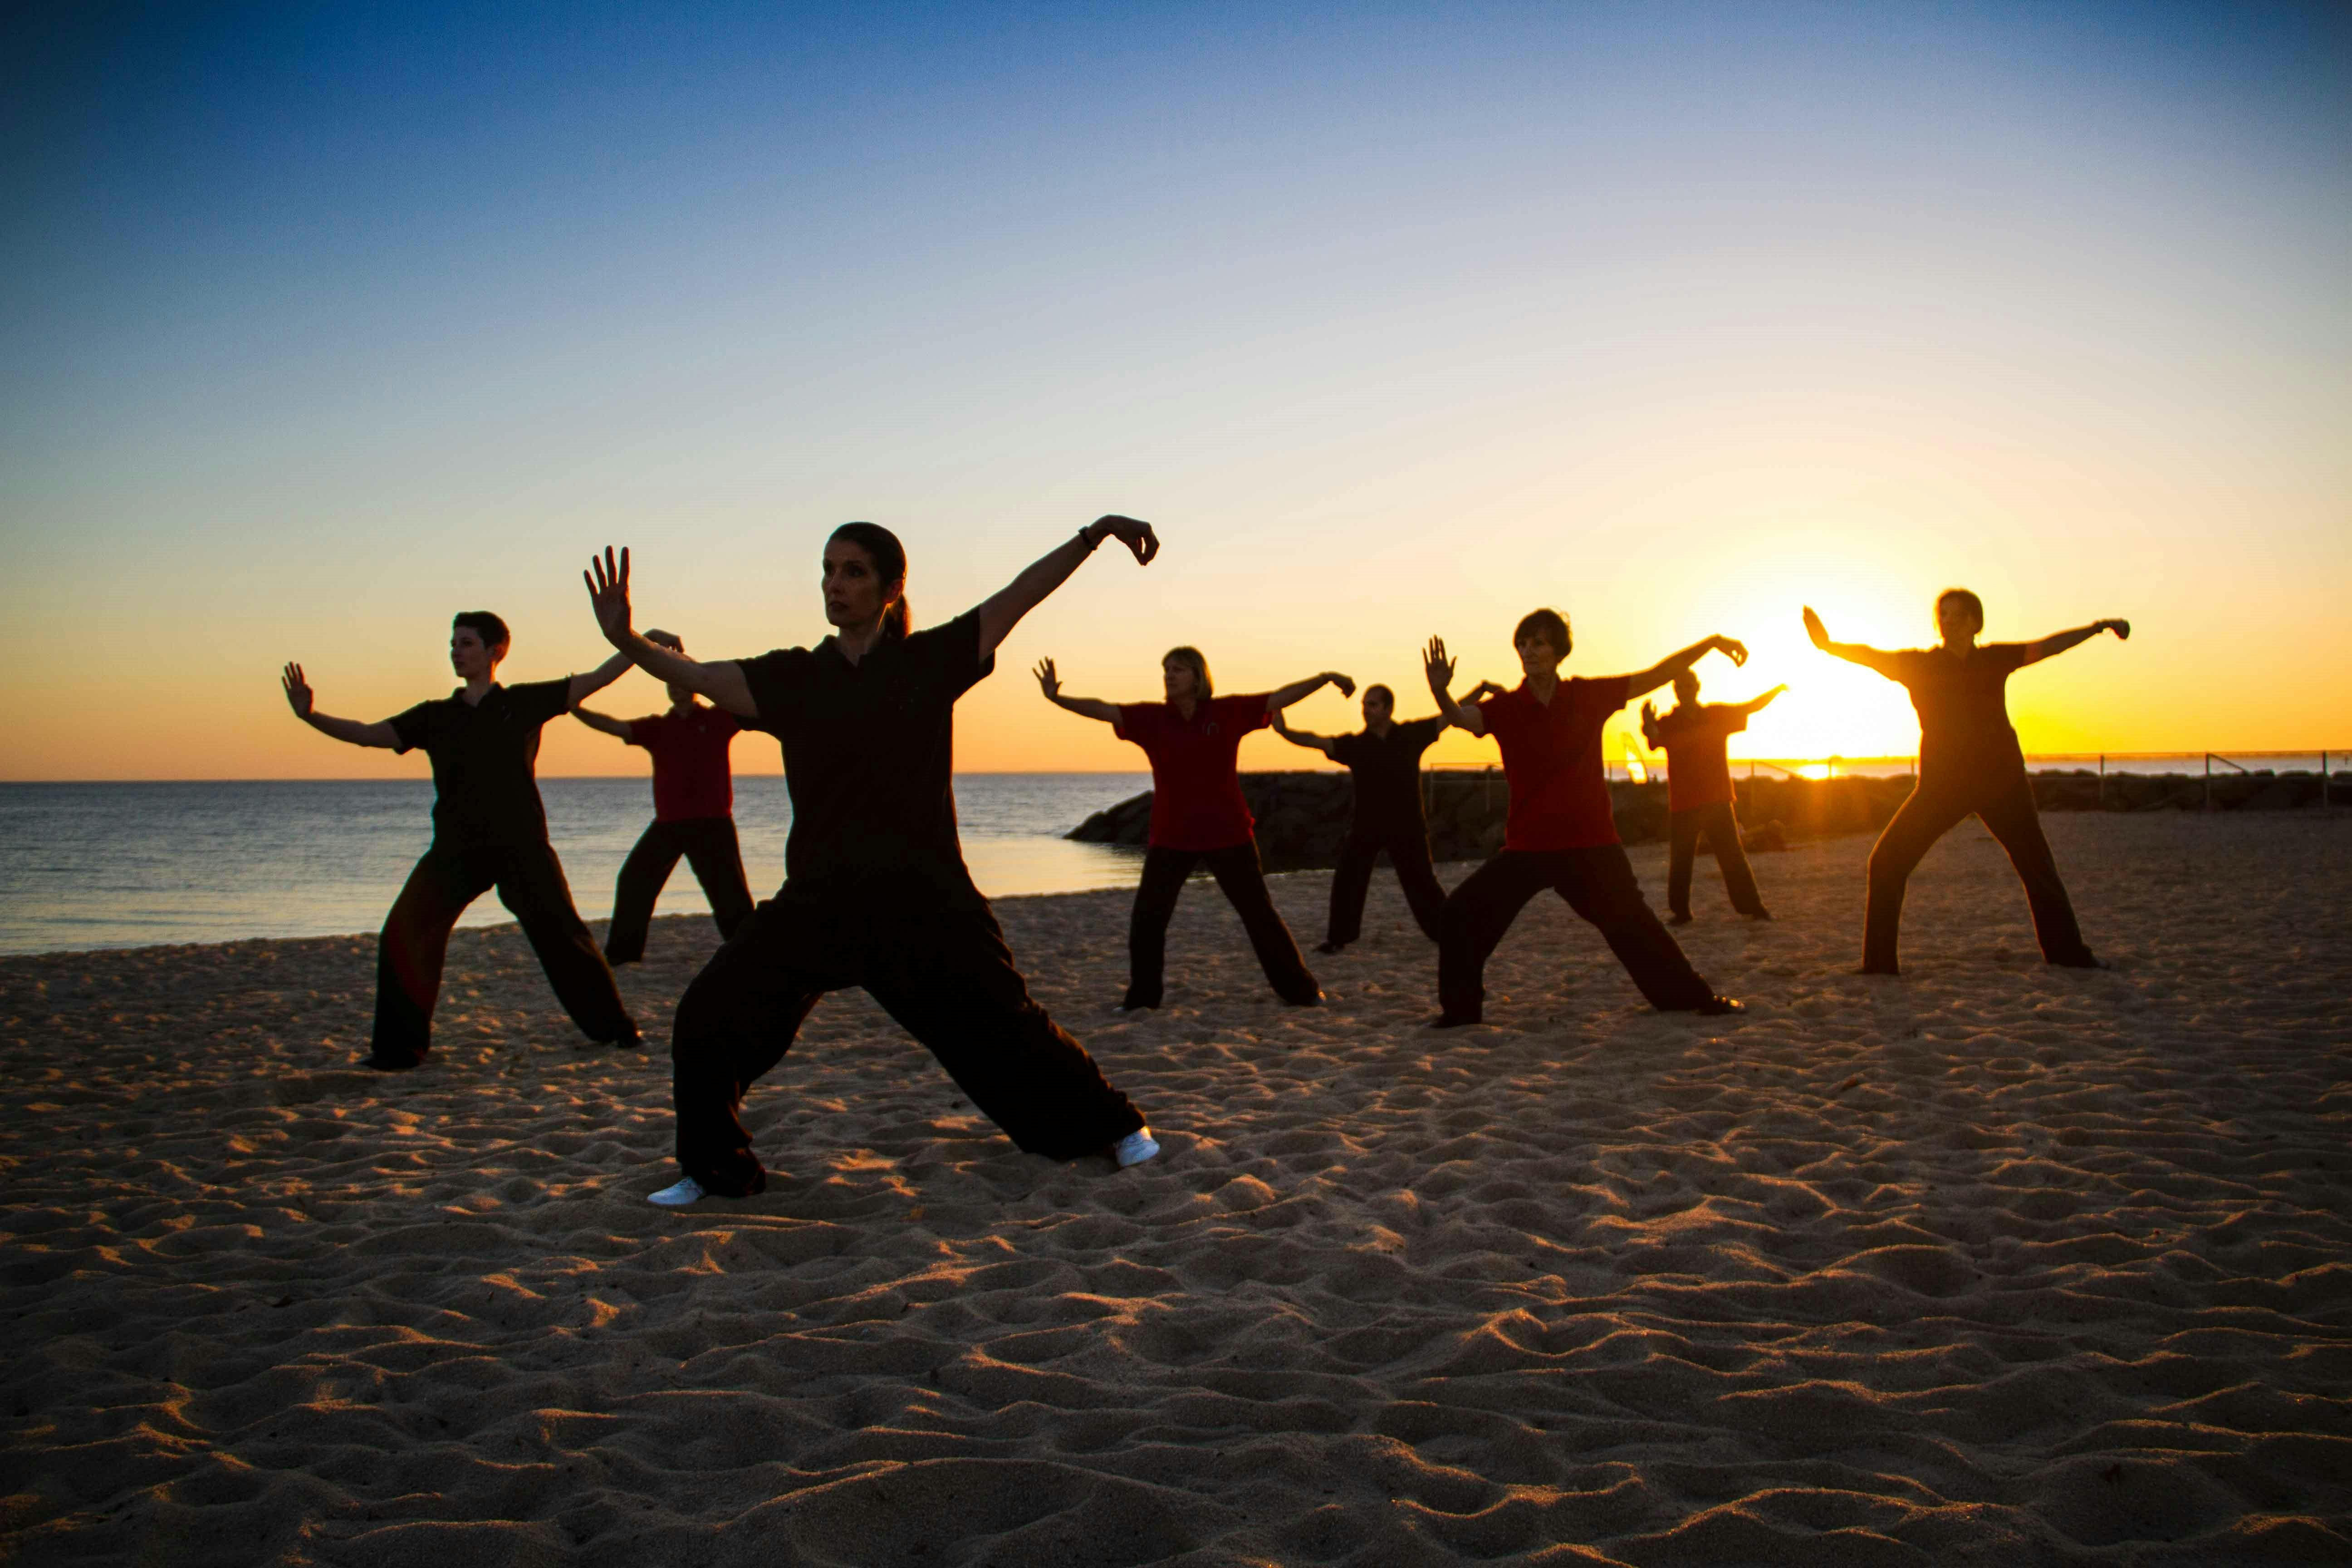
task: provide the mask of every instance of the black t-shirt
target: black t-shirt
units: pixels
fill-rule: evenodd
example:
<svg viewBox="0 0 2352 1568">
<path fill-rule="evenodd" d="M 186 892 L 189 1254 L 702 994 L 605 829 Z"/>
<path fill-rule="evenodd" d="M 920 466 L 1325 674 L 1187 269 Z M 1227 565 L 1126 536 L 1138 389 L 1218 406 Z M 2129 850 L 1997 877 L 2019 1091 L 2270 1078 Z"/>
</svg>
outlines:
<svg viewBox="0 0 2352 1568">
<path fill-rule="evenodd" d="M 1436 740 L 1445 727 L 1444 718 L 1435 716 L 1420 721 L 1392 724 L 1386 737 L 1377 737 L 1367 731 L 1337 737 L 1328 754 L 1351 770 L 1354 786 L 1354 827 L 1363 831 L 1421 828 L 1424 821 L 1419 777 L 1421 754 Z"/>
<path fill-rule="evenodd" d="M 1988 767 L 2023 767 L 2022 752 L 2005 709 L 2005 683 L 2008 676 L 2025 663 L 2025 645 L 1995 644 L 1977 647 L 1964 661 L 1935 647 L 1895 652 L 1890 674 L 1906 688 L 1920 722 L 1920 769 L 1923 779 L 1933 773 L 1974 772 Z"/>
<path fill-rule="evenodd" d="M 556 680 L 492 686 L 478 706 L 466 703 L 461 688 L 447 698 L 421 703 L 388 721 L 398 740 L 397 752 L 422 747 L 429 756 L 437 795 L 433 815 L 436 833 L 509 841 L 545 840 L 548 829 L 533 772 L 542 726 L 569 709 L 569 677 Z"/>
<path fill-rule="evenodd" d="M 793 817 L 786 849 L 787 885 L 812 889 L 886 871 L 908 871 L 965 884 L 951 785 L 953 703 L 993 668 L 994 658 L 980 655 L 977 610 L 945 624 L 877 646 L 853 666 L 830 637 L 814 648 L 779 649 L 740 663 L 759 714 L 746 725 L 780 739 Z"/>
</svg>

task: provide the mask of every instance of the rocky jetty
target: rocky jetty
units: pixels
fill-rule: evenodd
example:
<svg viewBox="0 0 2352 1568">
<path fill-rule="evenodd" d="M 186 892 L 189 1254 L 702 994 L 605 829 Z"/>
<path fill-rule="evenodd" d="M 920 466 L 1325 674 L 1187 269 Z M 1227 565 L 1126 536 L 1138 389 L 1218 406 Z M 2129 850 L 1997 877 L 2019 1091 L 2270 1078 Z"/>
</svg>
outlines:
<svg viewBox="0 0 2352 1568">
<path fill-rule="evenodd" d="M 1910 777 L 1813 780 L 1776 777 L 1738 780 L 1739 810 L 1751 852 L 1822 837 L 1878 831 L 1912 790 Z M 1353 784 L 1344 772 L 1298 771 L 1242 773 L 1242 789 L 1255 818 L 1262 859 L 1270 870 L 1328 868 L 1336 863 L 1350 813 Z M 1422 775 L 1433 854 L 1439 861 L 1483 859 L 1501 845 L 1508 799 L 1500 769 L 1432 771 Z M 2077 771 L 2043 771 L 2032 776 L 2042 811 L 2141 811 L 2207 808 L 2209 783 L 2200 775 L 2106 775 Z M 2210 805 L 2214 811 L 2273 810 L 2321 805 L 2321 781 L 2316 773 L 2259 773 L 2210 780 Z M 1611 784 L 1619 834 L 1629 843 L 1663 839 L 1667 832 L 1666 786 L 1662 784 Z M 1146 844 L 1152 795 L 1147 791 L 1092 816 L 1066 837 L 1074 840 L 1139 847 Z M 2352 780 L 2331 776 L 2329 793 L 2337 805 L 2352 805 Z"/>
</svg>

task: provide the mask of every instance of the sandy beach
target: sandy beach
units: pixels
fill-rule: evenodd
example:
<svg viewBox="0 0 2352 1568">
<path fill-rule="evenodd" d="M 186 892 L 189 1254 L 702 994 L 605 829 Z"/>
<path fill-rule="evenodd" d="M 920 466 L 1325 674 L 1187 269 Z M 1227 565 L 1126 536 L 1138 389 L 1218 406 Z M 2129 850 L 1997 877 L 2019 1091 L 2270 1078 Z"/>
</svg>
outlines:
<svg viewBox="0 0 2352 1568">
<path fill-rule="evenodd" d="M 1330 1006 L 1278 1006 L 1214 888 L 1191 887 L 1171 930 L 1169 1007 L 1121 1018 L 1126 893 L 1008 899 L 997 910 L 1034 991 L 1149 1113 L 1167 1152 L 1133 1172 L 1017 1153 L 861 993 L 831 997 L 749 1106 L 772 1181 L 761 1198 L 665 1213 L 643 1195 L 671 1179 L 666 1042 L 670 1005 L 716 942 L 707 920 L 666 920 L 623 985 L 657 1048 L 648 1057 L 581 1049 L 513 926 L 457 933 L 431 1065 L 396 1079 L 364 1072 L 373 935 L 0 960 L 7 1431 L 0 1557 L 17 1563 L 635 1564 L 2191 1563 L 2352 1561 L 2352 822 L 2312 814 L 2045 816 L 2103 973 L 2046 969 L 2006 860 L 1973 823 L 1947 837 L 1913 883 L 1902 981 L 1855 977 L 1865 837 L 1822 841 L 1756 862 L 1776 923 L 1736 921 L 1705 858 L 1684 941 L 1704 974 L 1751 1009 L 1728 1021 L 1651 1015 L 1592 933 L 1550 898 L 1533 904 L 1490 966 L 1486 1026 L 1432 1034 L 1433 958 L 1381 870 L 1360 947 L 1317 964 Z M 1303 946 L 1320 937 L 1327 872 L 1274 879 Z M 1664 847 L 1634 854 L 1654 907 L 1663 902 Z"/>
</svg>

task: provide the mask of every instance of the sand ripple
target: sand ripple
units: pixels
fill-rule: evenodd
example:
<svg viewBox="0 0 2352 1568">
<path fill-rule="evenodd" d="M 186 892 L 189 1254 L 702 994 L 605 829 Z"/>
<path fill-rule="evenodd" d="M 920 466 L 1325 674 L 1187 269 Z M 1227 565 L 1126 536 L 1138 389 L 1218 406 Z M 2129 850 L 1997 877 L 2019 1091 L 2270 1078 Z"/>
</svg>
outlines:
<svg viewBox="0 0 2352 1568">
<path fill-rule="evenodd" d="M 578 1049 L 513 927 L 458 933 L 434 1067 L 390 1080 L 353 1069 L 367 1022 L 373 939 L 249 943 L 0 962 L 7 1410 L 0 1543 L 19 1563 L 2174 1563 L 2352 1561 L 2352 821 L 2083 816 L 2047 820 L 2107 973 L 2046 970 L 1998 847 L 1967 828 L 1931 857 L 1912 899 L 1905 982 L 1851 975 L 1865 840 L 1825 842 L 1759 863 L 1779 923 L 1735 923 L 1702 876 L 1693 957 L 1753 1012 L 1730 1024 L 1651 1016 L 1590 935 L 1555 905 L 1535 905 L 1495 962 L 1486 1027 L 1427 1034 L 1433 963 L 1383 872 L 1361 947 L 1318 965 L 1334 1005 L 1304 1014 L 1274 1004 L 1214 890 L 1192 888 L 1171 933 L 1170 1006 L 1121 1019 L 1122 896 L 1009 900 L 1000 912 L 1039 994 L 1150 1112 L 1169 1154 L 1134 1173 L 1015 1153 L 862 995 L 829 1000 L 751 1109 L 773 1184 L 762 1199 L 667 1214 L 641 1200 L 668 1178 L 666 1062 Z M 707 922 L 667 920 L 625 989 L 657 1021 L 708 950 Z M 1327 882 L 1317 873 L 1278 879 L 1277 900 L 1311 940 Z"/>
</svg>

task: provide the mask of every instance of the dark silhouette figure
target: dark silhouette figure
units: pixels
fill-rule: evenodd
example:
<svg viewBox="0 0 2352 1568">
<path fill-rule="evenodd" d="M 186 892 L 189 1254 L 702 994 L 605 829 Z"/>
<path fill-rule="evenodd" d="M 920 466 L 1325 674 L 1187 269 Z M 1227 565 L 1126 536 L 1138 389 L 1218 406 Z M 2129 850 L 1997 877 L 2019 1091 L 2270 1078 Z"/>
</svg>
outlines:
<svg viewBox="0 0 2352 1568">
<path fill-rule="evenodd" d="M 1163 999 L 1165 933 L 1185 880 L 1196 866 L 1205 863 L 1241 919 L 1268 982 L 1286 1004 L 1319 1005 L 1323 994 L 1267 892 L 1254 836 L 1254 821 L 1239 787 L 1237 747 L 1246 733 L 1267 725 L 1274 714 L 1330 683 L 1351 695 L 1353 681 L 1329 671 L 1263 693 L 1216 698 L 1205 658 L 1194 647 L 1171 649 L 1162 660 L 1165 701 L 1123 704 L 1063 696 L 1054 661 L 1044 658 L 1034 671 L 1046 699 L 1067 710 L 1113 725 L 1119 737 L 1139 746 L 1150 761 L 1154 787 L 1150 841 L 1130 921 L 1130 980 L 1120 1010 L 1157 1008 Z"/>
<path fill-rule="evenodd" d="M 1908 877 L 1934 842 L 1973 813 L 2006 850 L 2026 889 L 2039 943 L 2048 963 L 2071 967 L 2100 966 L 2085 944 L 2040 823 L 2019 742 L 2005 710 L 2005 681 L 2011 673 L 2111 630 L 2127 639 L 2129 622 L 2111 618 L 2022 644 L 1975 645 L 1985 620 L 1980 600 L 1966 589 L 1948 589 L 1935 605 L 1941 642 L 1934 648 L 1888 651 L 1864 645 L 1833 642 L 1810 605 L 1802 612 L 1808 635 L 1817 647 L 1904 684 L 1920 721 L 1917 784 L 1878 838 L 1869 859 L 1863 973 L 1899 973 L 1898 943 L 1901 910 Z"/>
<path fill-rule="evenodd" d="M 1454 667 L 1441 639 L 1432 638 L 1425 661 L 1430 689 L 1448 720 L 1475 734 L 1494 735 L 1500 746 L 1509 792 L 1505 846 L 1449 896 L 1440 921 L 1440 1028 L 1475 1023 L 1483 1017 L 1483 966 L 1521 909 L 1539 891 L 1549 887 L 1601 932 L 1645 997 L 1657 1009 L 1716 1015 L 1738 1010 L 1739 1004 L 1714 994 L 1643 900 L 1617 834 L 1601 752 L 1601 727 L 1631 699 L 1659 687 L 1712 650 L 1745 663 L 1746 647 L 1730 637 L 1711 637 L 1637 674 L 1562 680 L 1556 672 L 1573 645 L 1565 617 L 1548 608 L 1524 617 L 1513 637 L 1526 676 L 1520 686 L 1465 707 L 1449 695 Z"/>
<path fill-rule="evenodd" d="M 687 688 L 780 741 L 793 811 L 783 887 L 753 911 L 686 990 L 672 1034 L 678 1182 L 651 1195 L 664 1207 L 762 1191 L 766 1175 L 739 1114 L 748 1086 L 782 1060 L 804 1018 L 826 991 L 861 986 L 937 1058 L 970 1100 L 1025 1151 L 1061 1160 L 1106 1150 L 1123 1166 L 1159 1152 L 1136 1107 L 1106 1081 L 1089 1055 L 1031 998 L 986 900 L 973 886 L 961 854 L 951 783 L 953 704 L 993 668 L 996 647 L 1022 617 L 1069 577 L 1105 538 L 1118 538 L 1144 563 L 1159 551 L 1149 524 L 1111 515 L 1087 525 L 977 607 L 941 626 L 910 632 L 904 550 L 891 532 L 867 521 L 845 524 L 824 544 L 822 584 L 825 617 L 837 630 L 814 648 L 782 648 L 747 660 L 699 663 L 632 631 L 628 552 L 606 552 L 584 574 L 601 628 L 627 658 L 666 682 Z"/>
<path fill-rule="evenodd" d="M 753 909 L 731 812 L 731 775 L 728 750 L 742 726 L 731 713 L 698 703 L 691 689 L 673 683 L 667 688 L 672 706 L 664 713 L 624 721 L 575 706 L 572 712 L 581 722 L 651 753 L 655 818 L 632 849 L 619 872 L 604 956 L 614 966 L 642 960 L 655 903 L 679 858 L 685 857 L 705 893 L 723 941 L 733 934 Z M 667 632 L 649 630 L 646 640 L 682 655 L 684 643 Z"/>
<path fill-rule="evenodd" d="M 1334 955 L 1360 936 L 1362 912 L 1375 863 L 1383 851 L 1388 855 L 1415 922 L 1434 942 L 1445 894 L 1433 869 L 1420 784 L 1420 757 L 1448 726 L 1443 714 L 1400 723 L 1393 720 L 1394 695 L 1386 685 L 1367 686 L 1361 700 L 1366 727 L 1359 733 L 1328 737 L 1289 729 L 1277 712 L 1271 721 L 1274 731 L 1290 742 L 1317 751 L 1349 768 L 1353 784 L 1352 819 L 1332 879 L 1327 937 L 1317 951 Z"/>
<path fill-rule="evenodd" d="M 433 838 L 387 915 L 379 941 L 376 1005 L 369 1068 L 405 1071 L 425 1059 L 449 935 L 467 906 L 492 887 L 519 921 L 562 1005 L 592 1042 L 634 1047 L 642 1044 L 607 964 L 576 910 L 561 864 L 551 844 L 533 772 L 542 725 L 626 672 L 628 661 L 616 656 L 591 673 L 505 687 L 494 676 L 511 641 L 504 621 L 487 612 L 467 612 L 455 617 L 449 647 L 452 668 L 464 684 L 446 699 L 423 702 L 386 721 L 369 723 L 319 713 L 299 664 L 287 664 L 281 680 L 292 710 L 316 730 L 348 743 L 404 752 L 422 747 L 430 758 L 436 794 Z"/>
<path fill-rule="evenodd" d="M 1646 700 L 1642 709 L 1643 734 L 1648 746 L 1666 751 L 1669 761 L 1670 863 L 1668 887 L 1669 923 L 1678 925 L 1691 921 L 1689 897 L 1696 850 L 1703 835 L 1714 852 L 1734 910 L 1752 919 L 1769 919 L 1742 845 L 1726 748 L 1727 737 L 1745 729 L 1749 719 L 1787 689 L 1784 684 L 1742 704 L 1702 704 L 1698 702 L 1699 679 L 1687 668 L 1673 679 L 1678 706 L 1661 717 Z"/>
</svg>

